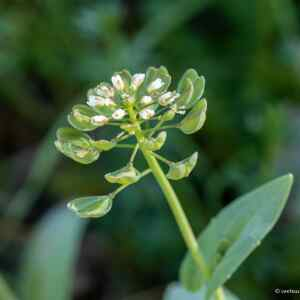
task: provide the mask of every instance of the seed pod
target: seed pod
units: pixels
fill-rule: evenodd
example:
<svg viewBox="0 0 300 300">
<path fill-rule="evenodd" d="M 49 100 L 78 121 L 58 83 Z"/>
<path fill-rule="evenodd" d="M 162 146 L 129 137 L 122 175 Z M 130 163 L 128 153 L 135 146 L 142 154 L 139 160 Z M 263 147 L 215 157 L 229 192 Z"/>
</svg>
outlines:
<svg viewBox="0 0 300 300">
<path fill-rule="evenodd" d="M 140 101 L 143 96 L 148 95 L 156 97 L 167 91 L 168 88 L 171 82 L 171 77 L 166 68 L 162 66 L 158 68 L 150 67 L 148 68 L 146 73 L 145 78 L 137 93 L 137 97 Z"/>
<path fill-rule="evenodd" d="M 107 173 L 105 176 L 105 178 L 108 182 L 113 183 L 117 183 L 122 185 L 126 185 L 131 184 L 137 182 L 140 178 L 140 172 L 136 169 L 134 168 L 132 164 L 129 164 L 124 167 L 120 169 L 113 172 Z"/>
<path fill-rule="evenodd" d="M 101 217 L 105 215 L 111 210 L 113 197 L 109 195 L 104 195 L 106 196 L 96 196 L 84 197 L 80 198 L 70 201 L 67 205 L 69 209 L 76 213 L 79 217 L 84 218 L 97 218 Z"/>
<path fill-rule="evenodd" d="M 192 98 L 189 104 L 186 106 L 187 108 L 188 109 L 192 107 L 200 100 L 204 93 L 205 87 L 205 80 L 204 76 L 200 76 L 193 82 L 193 86 L 194 90 Z"/>
<path fill-rule="evenodd" d="M 176 110 L 175 109 L 171 109 L 169 110 L 162 115 L 162 117 L 161 117 L 164 122 L 170 121 L 174 118 L 176 114 Z"/>
<path fill-rule="evenodd" d="M 176 103 L 179 107 L 182 106 L 186 107 L 191 101 L 193 96 L 194 90 L 193 82 L 188 78 L 187 78 L 182 85 L 182 87 L 180 91 L 179 92 L 180 95 L 177 100 Z"/>
<path fill-rule="evenodd" d="M 102 140 L 93 141 L 93 143 L 94 147 L 100 151 L 108 151 L 115 147 L 116 146 L 116 142 L 102 139 Z"/>
<path fill-rule="evenodd" d="M 190 80 L 192 82 L 193 88 L 193 94 L 189 101 L 190 102 L 185 103 L 186 108 L 188 109 L 195 105 L 198 101 L 203 95 L 205 86 L 205 79 L 203 76 L 199 76 L 197 72 L 193 69 L 188 69 L 183 75 L 178 85 L 177 89 L 179 93 L 182 93 L 186 88 L 187 82 Z"/>
<path fill-rule="evenodd" d="M 170 165 L 169 170 L 167 174 L 167 177 L 172 180 L 179 180 L 183 178 L 188 177 L 194 168 L 197 162 L 198 157 L 198 153 L 196 152 L 192 154 L 192 155 L 185 159 L 181 161 L 174 163 L 173 163 Z"/>
<path fill-rule="evenodd" d="M 143 143 L 142 142 L 143 148 L 144 148 L 150 151 L 157 151 L 161 149 L 165 142 L 167 137 L 167 133 L 168 132 L 164 131 L 158 134 L 156 138 L 151 138 L 145 139 Z"/>
<path fill-rule="evenodd" d="M 199 101 L 186 116 L 179 124 L 178 127 L 183 133 L 188 134 L 192 134 L 201 129 L 204 124 L 206 119 L 207 103 L 205 99 L 204 99 L 200 101 Z"/>
<path fill-rule="evenodd" d="M 92 143 L 92 139 L 87 135 L 75 129 L 71 128 L 60 128 L 57 132 L 57 140 L 55 141 L 55 145 L 58 150 L 68 157 L 80 163 L 85 164 L 89 164 L 93 162 L 99 158 L 100 152 L 94 147 Z"/>
<path fill-rule="evenodd" d="M 72 108 L 72 112 L 68 115 L 68 120 L 71 126 L 79 130 L 84 131 L 90 131 L 96 129 L 98 126 L 92 123 L 92 118 L 97 114 L 93 109 L 86 105 L 78 104 L 80 105 L 76 105 Z"/>
</svg>

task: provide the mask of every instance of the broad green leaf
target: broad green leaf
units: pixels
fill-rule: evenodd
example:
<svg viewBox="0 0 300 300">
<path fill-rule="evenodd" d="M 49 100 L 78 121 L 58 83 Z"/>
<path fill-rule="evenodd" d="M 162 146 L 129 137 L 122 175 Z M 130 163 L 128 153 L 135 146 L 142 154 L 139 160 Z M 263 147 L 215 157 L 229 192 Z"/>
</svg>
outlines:
<svg viewBox="0 0 300 300">
<path fill-rule="evenodd" d="M 73 281 L 74 269 L 82 237 L 86 222 L 75 216 L 64 207 L 60 207 L 51 210 L 36 226 L 26 250 L 22 262 L 20 284 L 20 298 L 23 300 L 70 300 Z"/>
<path fill-rule="evenodd" d="M 0 299 L 5 300 L 17 300 L 13 292 L 9 286 L 7 282 L 2 274 L 0 274 Z"/>
<path fill-rule="evenodd" d="M 273 227 L 280 215 L 286 203 L 293 181 L 293 176 L 288 174 L 263 185 L 251 192 L 241 197 L 225 208 L 211 221 L 198 238 L 198 242 L 201 248 L 206 261 L 210 268 L 212 273 L 211 278 L 207 284 L 207 293 L 208 297 L 220 286 L 226 282 L 238 268 L 241 264 L 260 243 L 261 241 Z M 205 283 L 201 274 L 196 267 L 190 254 L 188 252 L 180 268 L 180 280 L 184 287 L 191 291 L 197 291 Z"/>
<path fill-rule="evenodd" d="M 122 185 L 126 185 L 131 184 L 137 182 L 140 178 L 141 175 L 139 171 L 130 163 L 124 167 L 120 169 L 106 174 L 105 177 L 106 180 L 111 183 L 117 183 Z"/>
<path fill-rule="evenodd" d="M 206 291 L 205 287 L 204 287 L 196 293 L 192 293 L 186 290 L 178 283 L 171 283 L 167 288 L 164 294 L 163 299 L 164 300 L 205 300 L 205 295 Z M 229 291 L 227 289 L 223 289 L 225 298 L 221 300 L 239 300 L 238 298 Z M 215 297 L 211 297 L 211 299 L 209 300 L 215 300 Z"/>
<path fill-rule="evenodd" d="M 178 127 L 183 133 L 188 134 L 192 134 L 196 132 L 202 128 L 205 122 L 206 118 L 207 103 L 205 99 L 199 101 L 185 117 L 179 124 Z"/>
<path fill-rule="evenodd" d="M 192 154 L 192 155 L 181 161 L 173 163 L 169 166 L 169 169 L 166 177 L 172 180 L 179 180 L 183 178 L 188 177 L 196 165 L 198 158 L 198 153 L 196 152 Z"/>
<path fill-rule="evenodd" d="M 80 217 L 83 218 L 97 218 L 101 217 L 105 215 L 111 210 L 113 197 L 110 195 L 105 195 L 103 196 L 95 196 L 83 197 L 73 200 L 68 203 L 68 208 L 74 212 Z"/>
</svg>

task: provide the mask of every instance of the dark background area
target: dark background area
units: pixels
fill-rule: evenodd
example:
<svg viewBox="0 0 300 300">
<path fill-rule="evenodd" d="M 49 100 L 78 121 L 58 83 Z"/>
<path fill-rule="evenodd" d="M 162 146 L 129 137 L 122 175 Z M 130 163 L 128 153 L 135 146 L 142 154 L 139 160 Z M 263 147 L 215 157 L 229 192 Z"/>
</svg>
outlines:
<svg viewBox="0 0 300 300">
<path fill-rule="evenodd" d="M 172 160 L 179 160 L 197 150 L 200 154 L 198 166 L 189 179 L 173 184 L 196 231 L 200 232 L 210 218 L 239 195 L 270 179 L 287 172 L 295 173 L 295 184 L 288 205 L 275 229 L 227 284 L 242 299 L 257 300 L 280 299 L 284 296 L 274 294 L 274 288 L 299 288 L 300 278 L 299 216 L 300 212 L 298 175 L 300 171 L 300 39 L 299 35 L 300 2 L 288 0 L 216 1 L 211 0 L 93 1 L 72 0 L 14 1 L 1 0 L 0 5 L 0 187 L 0 264 L 1 272 L 20 299 L 96 300 L 108 299 L 112 300 L 161 299 L 161 294 L 167 284 L 177 279 L 177 271 L 185 249 L 177 228 L 160 191 L 152 179 L 148 178 L 122 193 L 108 216 L 85 223 L 75 221 L 66 208 L 64 203 L 75 197 L 108 193 L 111 187 L 103 179 L 104 174 L 121 166 L 128 160 L 128 153 L 114 150 L 104 155 L 94 165 L 82 166 L 62 156 L 53 146 L 57 127 L 67 124 L 66 115 L 72 104 L 85 101 L 86 91 L 101 81 L 109 80 L 114 71 L 127 68 L 132 72 L 144 72 L 149 65 L 165 65 L 176 82 L 186 69 L 192 67 L 205 76 L 207 84 L 205 95 L 208 101 L 208 118 L 204 129 L 191 137 L 171 131 L 164 152 Z M 103 136 L 109 135 L 109 130 L 103 129 Z"/>
</svg>

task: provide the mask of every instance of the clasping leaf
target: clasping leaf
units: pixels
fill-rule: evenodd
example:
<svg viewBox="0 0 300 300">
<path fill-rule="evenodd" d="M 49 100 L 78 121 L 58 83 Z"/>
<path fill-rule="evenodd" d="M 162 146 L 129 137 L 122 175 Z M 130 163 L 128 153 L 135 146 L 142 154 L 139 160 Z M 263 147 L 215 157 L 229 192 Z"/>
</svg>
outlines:
<svg viewBox="0 0 300 300">
<path fill-rule="evenodd" d="M 278 219 L 286 203 L 293 181 L 293 176 L 289 174 L 278 178 L 268 183 L 241 197 L 225 208 L 214 218 L 199 236 L 198 241 L 207 264 L 211 271 L 211 277 L 207 283 L 207 292 L 206 299 L 210 299 L 215 290 L 226 282 L 255 248 L 259 245 L 261 241 L 272 228 Z M 189 252 L 184 260 L 180 270 L 180 279 L 183 286 L 190 291 L 195 291 L 201 288 L 205 282 L 202 275 L 199 271 Z"/>
</svg>

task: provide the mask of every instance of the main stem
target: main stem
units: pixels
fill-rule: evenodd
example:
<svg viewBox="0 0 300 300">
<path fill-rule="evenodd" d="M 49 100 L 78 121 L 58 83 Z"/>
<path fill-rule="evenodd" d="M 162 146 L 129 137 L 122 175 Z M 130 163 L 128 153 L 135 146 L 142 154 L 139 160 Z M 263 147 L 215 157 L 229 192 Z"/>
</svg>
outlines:
<svg viewBox="0 0 300 300">
<path fill-rule="evenodd" d="M 199 269 L 207 280 L 210 276 L 210 271 L 206 263 L 200 247 L 199 247 L 191 226 L 188 220 L 177 196 L 170 183 L 166 177 L 160 166 L 158 162 L 151 152 L 143 148 L 142 141 L 144 137 L 143 133 L 137 120 L 133 109 L 129 106 L 129 115 L 132 122 L 137 128 L 136 133 L 136 137 L 139 144 L 141 150 L 155 178 L 162 190 L 166 198 L 170 208 L 174 216 L 186 245 Z M 222 288 L 219 288 L 215 295 L 217 300 L 225 300 Z"/>
<path fill-rule="evenodd" d="M 152 155 L 148 151 L 142 150 L 145 158 L 154 176 L 161 188 L 173 214 L 181 232 L 183 238 L 195 262 L 206 278 L 210 277 L 209 276 L 209 271 L 202 254 L 200 250 L 196 239 L 190 224 L 178 199 L 177 196 L 168 180 L 162 170 L 156 158 Z"/>
</svg>

